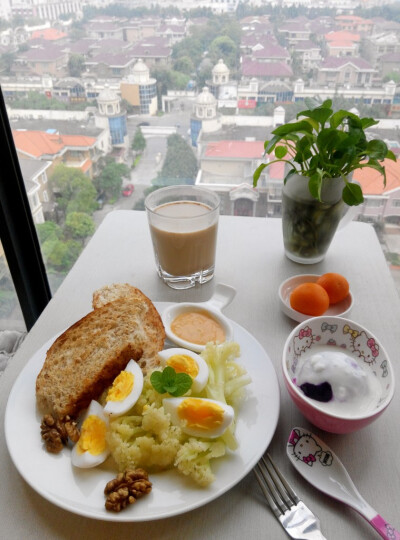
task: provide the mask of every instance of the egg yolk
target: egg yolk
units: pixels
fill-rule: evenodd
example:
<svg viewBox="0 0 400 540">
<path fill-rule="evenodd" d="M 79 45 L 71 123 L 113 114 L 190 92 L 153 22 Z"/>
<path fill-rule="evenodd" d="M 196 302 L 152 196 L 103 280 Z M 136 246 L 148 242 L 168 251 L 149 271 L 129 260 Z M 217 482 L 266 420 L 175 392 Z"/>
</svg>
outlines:
<svg viewBox="0 0 400 540">
<path fill-rule="evenodd" d="M 201 430 L 207 431 L 218 428 L 222 424 L 224 416 L 224 409 L 218 405 L 204 400 L 187 398 L 178 406 L 178 415 L 181 420 L 185 422 L 186 427 L 195 428 Z"/>
<path fill-rule="evenodd" d="M 95 415 L 89 415 L 82 424 L 80 437 L 77 443 L 77 451 L 81 454 L 88 452 L 93 455 L 98 455 L 106 450 L 106 426 L 105 422 Z"/>
<path fill-rule="evenodd" d="M 107 394 L 106 401 L 121 401 L 125 399 L 131 392 L 133 388 L 134 384 L 134 376 L 131 372 L 123 371 L 116 377 L 113 383 Z"/>
<path fill-rule="evenodd" d="M 194 378 L 198 375 L 199 369 L 197 364 L 194 359 L 187 355 L 181 354 L 176 354 L 167 359 L 166 364 L 174 369 L 176 373 L 185 373 L 189 375 Z"/>
</svg>

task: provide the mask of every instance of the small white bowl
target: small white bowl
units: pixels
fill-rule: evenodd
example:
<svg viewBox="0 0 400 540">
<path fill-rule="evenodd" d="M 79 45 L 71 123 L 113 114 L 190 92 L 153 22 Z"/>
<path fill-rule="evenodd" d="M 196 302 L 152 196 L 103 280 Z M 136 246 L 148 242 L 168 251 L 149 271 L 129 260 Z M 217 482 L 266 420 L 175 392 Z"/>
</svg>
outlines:
<svg viewBox="0 0 400 540">
<path fill-rule="evenodd" d="M 219 323 L 223 329 L 225 334 L 225 341 L 233 341 L 233 328 L 229 319 L 222 314 L 221 309 L 229 304 L 232 300 L 236 293 L 235 289 L 229 286 L 221 284 L 217 284 L 213 297 L 208 302 L 190 303 L 179 303 L 171 305 L 164 310 L 161 315 L 167 337 L 172 342 L 181 347 L 186 348 L 195 352 L 200 352 L 204 350 L 205 346 L 187 341 L 174 334 L 171 329 L 171 325 L 175 318 L 179 315 L 186 312 L 205 312 Z"/>
<path fill-rule="evenodd" d="M 311 282 L 316 282 L 321 275 L 309 274 L 300 274 L 287 279 L 280 285 L 278 294 L 280 299 L 281 308 L 284 314 L 298 322 L 303 322 L 313 317 L 313 316 L 304 314 L 293 309 L 290 304 L 290 296 L 293 290 L 298 286 L 304 283 Z M 350 291 L 347 297 L 340 302 L 329 306 L 328 310 L 322 315 L 327 316 L 345 316 L 349 314 L 353 306 L 354 300 L 351 291 Z"/>
</svg>

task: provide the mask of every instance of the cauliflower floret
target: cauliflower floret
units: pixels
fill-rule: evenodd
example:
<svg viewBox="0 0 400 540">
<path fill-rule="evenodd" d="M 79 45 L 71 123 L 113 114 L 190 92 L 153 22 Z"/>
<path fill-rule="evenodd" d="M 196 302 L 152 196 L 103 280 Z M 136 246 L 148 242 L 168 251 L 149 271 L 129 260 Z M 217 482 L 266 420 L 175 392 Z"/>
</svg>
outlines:
<svg viewBox="0 0 400 540">
<path fill-rule="evenodd" d="M 178 468 L 179 471 L 195 480 L 201 486 L 205 487 L 214 481 L 215 477 L 210 466 L 210 459 L 224 456 L 226 451 L 225 445 L 222 441 L 218 440 L 210 442 L 201 440 L 195 438 L 191 438 L 181 446 L 177 453 L 174 465 Z"/>
<path fill-rule="evenodd" d="M 142 467 L 150 471 L 162 470 L 172 467 L 177 452 L 180 447 L 183 436 L 179 427 L 171 425 L 168 417 L 162 407 L 158 408 L 153 404 L 144 407 L 142 416 L 125 416 L 111 420 L 108 436 L 108 443 L 113 457 L 121 471 L 130 468 Z"/>
</svg>

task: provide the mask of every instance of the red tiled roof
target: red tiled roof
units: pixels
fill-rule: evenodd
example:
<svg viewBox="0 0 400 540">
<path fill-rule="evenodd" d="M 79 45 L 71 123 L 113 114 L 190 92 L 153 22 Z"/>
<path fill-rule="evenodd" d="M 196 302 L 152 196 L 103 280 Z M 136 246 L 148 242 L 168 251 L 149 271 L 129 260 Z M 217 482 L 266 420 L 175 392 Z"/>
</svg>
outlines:
<svg viewBox="0 0 400 540">
<path fill-rule="evenodd" d="M 38 30 L 34 31 L 31 36 L 31 39 L 34 39 L 41 38 L 48 41 L 54 41 L 68 37 L 67 36 L 67 34 L 57 29 L 53 28 L 45 28 L 47 29 Z"/>
<path fill-rule="evenodd" d="M 395 162 L 391 160 L 385 159 L 383 163 L 386 171 L 386 186 L 383 185 L 383 177 L 377 170 L 370 168 L 357 169 L 353 174 L 353 178 L 358 181 L 361 185 L 364 195 L 379 195 L 390 192 L 396 189 L 400 188 L 400 160 Z"/>
<path fill-rule="evenodd" d="M 13 130 L 13 136 L 15 145 L 18 150 L 34 157 L 39 158 L 44 155 L 56 155 L 62 153 L 66 147 L 91 147 L 96 143 L 96 138 L 78 135 L 64 135 L 52 134 L 40 131 L 27 131 Z"/>
<path fill-rule="evenodd" d="M 211 143 L 207 145 L 204 157 L 215 158 L 252 159 L 261 159 L 264 152 L 264 141 L 245 141 L 225 140 Z"/>
<path fill-rule="evenodd" d="M 346 31 L 332 31 L 324 35 L 326 41 L 344 41 L 359 42 L 360 40 L 360 35 Z"/>
</svg>

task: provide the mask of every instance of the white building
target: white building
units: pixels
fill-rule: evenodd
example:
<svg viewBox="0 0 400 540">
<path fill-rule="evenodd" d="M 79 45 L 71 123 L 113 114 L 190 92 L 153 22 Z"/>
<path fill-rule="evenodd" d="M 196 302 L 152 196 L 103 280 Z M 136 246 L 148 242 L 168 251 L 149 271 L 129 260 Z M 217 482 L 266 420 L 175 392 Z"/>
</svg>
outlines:
<svg viewBox="0 0 400 540">
<path fill-rule="evenodd" d="M 9 0 L 0 0 L 0 18 L 6 20 L 8 20 L 11 16 L 11 1 Z"/>
</svg>

